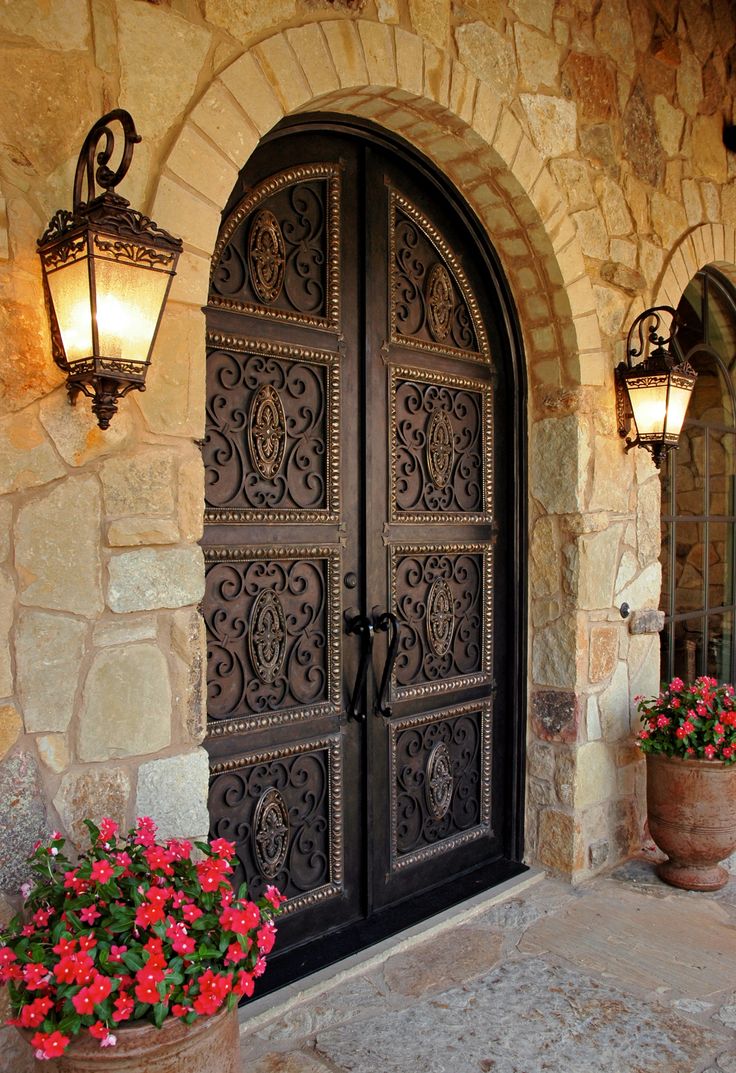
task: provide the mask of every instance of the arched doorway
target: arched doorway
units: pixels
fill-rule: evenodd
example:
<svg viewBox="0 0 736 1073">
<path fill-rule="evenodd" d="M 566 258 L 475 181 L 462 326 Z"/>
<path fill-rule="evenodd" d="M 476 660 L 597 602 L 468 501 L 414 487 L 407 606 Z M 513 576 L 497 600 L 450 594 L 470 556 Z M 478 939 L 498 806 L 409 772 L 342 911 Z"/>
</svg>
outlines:
<svg viewBox="0 0 736 1073">
<path fill-rule="evenodd" d="M 461 200 L 419 156 L 366 123 L 359 127 L 340 117 L 318 116 L 284 124 L 262 142 L 243 170 L 225 210 L 215 251 L 207 311 L 206 590 L 203 609 L 208 632 L 208 745 L 212 774 L 209 804 L 213 833 L 236 842 L 238 873 L 255 892 L 273 881 L 289 896 L 278 951 L 265 982 L 272 987 L 331 961 L 522 870 L 524 557 L 523 389 L 512 309 L 496 259 Z"/>
</svg>

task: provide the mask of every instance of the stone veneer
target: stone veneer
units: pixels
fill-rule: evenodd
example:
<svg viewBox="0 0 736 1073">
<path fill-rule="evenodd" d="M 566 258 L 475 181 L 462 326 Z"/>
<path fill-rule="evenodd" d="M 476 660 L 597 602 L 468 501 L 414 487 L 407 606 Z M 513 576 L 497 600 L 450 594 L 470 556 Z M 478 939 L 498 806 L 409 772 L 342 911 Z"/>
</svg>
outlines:
<svg viewBox="0 0 736 1073">
<path fill-rule="evenodd" d="M 736 165 L 721 145 L 722 116 L 731 116 L 736 90 L 736 28 L 728 0 L 605 0 L 597 6 L 564 0 L 452 3 L 448 0 L 273 0 L 268 5 L 227 0 L 149 4 L 136 0 L 57 0 L 47 5 L 18 0 L 0 9 L 0 576 L 0 809 L 0 891 L 17 891 L 17 856 L 44 829 L 60 826 L 77 839 L 82 815 L 109 813 L 127 822 L 145 804 L 171 832 L 201 834 L 206 824 L 202 628 L 195 607 L 202 594 L 202 469 L 196 444 L 204 421 L 204 318 L 208 268 L 223 205 L 257 140 L 287 113 L 334 110 L 371 119 L 417 146 L 456 184 L 483 224 L 501 259 L 518 312 L 526 357 L 529 478 L 527 858 L 580 879 L 638 846 L 642 831 L 642 766 L 632 742 L 632 697 L 657 688 L 659 599 L 659 478 L 646 453 L 624 453 L 615 428 L 613 374 L 628 323 L 648 304 L 675 304 L 698 267 L 736 262 Z M 51 357 L 35 244 L 53 210 L 70 205 L 72 173 L 84 134 L 98 116 L 116 105 L 131 110 L 143 139 L 121 192 L 185 242 L 145 393 L 126 398 L 108 433 L 98 430 L 84 401 L 71 410 Z M 637 614 L 624 622 L 617 609 L 625 600 Z"/>
</svg>

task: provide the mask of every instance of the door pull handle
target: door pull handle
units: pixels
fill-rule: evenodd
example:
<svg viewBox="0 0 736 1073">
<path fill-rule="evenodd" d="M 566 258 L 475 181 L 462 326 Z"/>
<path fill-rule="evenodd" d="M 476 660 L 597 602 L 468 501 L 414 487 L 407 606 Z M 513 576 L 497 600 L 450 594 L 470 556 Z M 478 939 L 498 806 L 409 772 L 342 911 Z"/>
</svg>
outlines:
<svg viewBox="0 0 736 1073">
<path fill-rule="evenodd" d="M 375 629 L 387 632 L 389 640 L 387 657 L 382 676 L 375 713 L 388 718 L 392 717 L 392 708 L 389 702 L 390 685 L 397 656 L 400 637 L 400 623 L 397 616 L 392 612 L 383 612 L 375 622 Z"/>
<path fill-rule="evenodd" d="M 358 635 L 361 639 L 359 665 L 352 693 L 348 701 L 347 710 L 348 719 L 363 721 L 366 713 L 359 710 L 361 695 L 364 688 L 368 667 L 372 657 L 372 650 L 374 634 L 374 626 L 370 619 L 363 616 L 357 616 L 347 621 L 346 633 Z"/>
</svg>

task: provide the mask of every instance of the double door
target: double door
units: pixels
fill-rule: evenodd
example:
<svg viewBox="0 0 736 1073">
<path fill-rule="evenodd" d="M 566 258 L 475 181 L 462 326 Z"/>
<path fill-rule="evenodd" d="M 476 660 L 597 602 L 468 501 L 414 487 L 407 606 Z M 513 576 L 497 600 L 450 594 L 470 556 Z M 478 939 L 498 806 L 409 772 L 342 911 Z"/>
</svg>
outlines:
<svg viewBox="0 0 736 1073">
<path fill-rule="evenodd" d="M 208 309 L 205 560 L 208 574 L 203 609 L 208 635 L 208 749 L 211 759 L 211 833 L 236 842 L 237 875 L 255 894 L 274 882 L 289 898 L 278 936 L 284 979 L 315 967 L 331 948 L 336 956 L 460 895 L 467 877 L 482 876 L 486 885 L 518 868 L 518 756 L 515 750 L 518 657 L 513 438 L 514 389 L 503 312 L 477 242 L 460 211 L 419 164 L 378 141 L 339 129 L 286 131 L 262 145 L 243 171 L 227 207 L 214 256 Z"/>
</svg>

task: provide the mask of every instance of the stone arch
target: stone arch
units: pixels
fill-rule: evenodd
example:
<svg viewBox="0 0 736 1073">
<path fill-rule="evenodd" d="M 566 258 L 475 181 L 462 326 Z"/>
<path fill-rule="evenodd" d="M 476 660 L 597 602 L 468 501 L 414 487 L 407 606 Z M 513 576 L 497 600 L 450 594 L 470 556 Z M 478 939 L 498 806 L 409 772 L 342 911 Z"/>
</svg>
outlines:
<svg viewBox="0 0 736 1073">
<path fill-rule="evenodd" d="M 700 269 L 709 264 L 724 265 L 732 277 L 736 263 L 736 230 L 728 224 L 706 223 L 692 230 L 679 241 L 668 257 L 654 292 L 654 305 L 667 304 L 676 308 L 688 284 Z"/>
<path fill-rule="evenodd" d="M 279 32 L 249 49 L 216 77 L 186 119 L 167 158 L 154 198 L 152 214 L 161 225 L 183 236 L 185 249 L 170 298 L 197 313 L 206 301 L 209 266 L 223 208 L 239 172 L 261 137 L 287 114 L 318 109 L 338 111 L 369 118 L 402 136 L 432 160 L 458 187 L 486 229 L 498 253 L 519 310 L 531 387 L 555 390 L 603 382 L 604 361 L 592 287 L 566 203 L 545 163 L 509 107 L 495 97 L 489 86 L 431 44 L 404 29 L 364 20 L 329 20 Z M 204 338 L 199 339 L 200 356 L 190 360 L 204 362 Z"/>
</svg>

